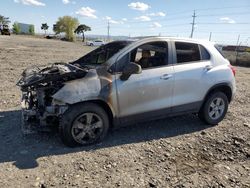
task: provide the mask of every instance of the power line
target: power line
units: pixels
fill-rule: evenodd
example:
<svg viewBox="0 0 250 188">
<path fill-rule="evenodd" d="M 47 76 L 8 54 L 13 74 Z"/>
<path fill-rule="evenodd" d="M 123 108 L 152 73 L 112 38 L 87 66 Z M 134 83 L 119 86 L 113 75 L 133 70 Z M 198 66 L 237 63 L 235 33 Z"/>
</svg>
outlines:
<svg viewBox="0 0 250 188">
<path fill-rule="evenodd" d="M 249 25 L 250 23 L 250 22 L 248 23 L 249 22 L 245 22 L 239 23 L 241 22 L 237 23 L 226 23 L 212 22 L 203 23 L 201 22 L 202 23 L 198 23 L 196 24 L 203 25 Z"/>
<path fill-rule="evenodd" d="M 211 14 L 199 15 L 199 17 L 205 17 L 218 16 L 222 16 L 226 14 L 230 14 L 230 16 L 233 15 L 246 15 L 250 14 L 250 12 L 234 12 L 232 13 L 215 14 Z"/>
<path fill-rule="evenodd" d="M 228 9 L 242 8 L 245 8 L 250 7 L 250 5 L 246 5 L 244 6 L 237 6 L 223 7 L 217 8 L 219 7 L 211 8 L 199 9 L 195 9 L 201 11 L 211 10 L 215 10 Z"/>
</svg>

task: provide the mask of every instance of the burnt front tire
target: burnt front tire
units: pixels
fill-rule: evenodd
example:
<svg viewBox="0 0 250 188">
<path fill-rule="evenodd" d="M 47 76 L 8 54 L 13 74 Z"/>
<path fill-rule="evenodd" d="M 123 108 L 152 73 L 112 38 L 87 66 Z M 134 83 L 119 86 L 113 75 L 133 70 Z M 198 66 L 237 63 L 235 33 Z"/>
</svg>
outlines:
<svg viewBox="0 0 250 188">
<path fill-rule="evenodd" d="M 228 99 L 226 95 L 222 92 L 213 92 L 208 96 L 199 113 L 199 115 L 200 119 L 204 121 L 206 123 L 212 125 L 216 125 L 223 120 L 227 112 L 228 108 Z"/>
<path fill-rule="evenodd" d="M 90 145 L 97 143 L 103 140 L 107 134 L 109 129 L 109 119 L 107 113 L 100 106 L 93 103 L 82 103 L 84 104 L 79 104 L 71 106 L 62 116 L 59 127 L 59 132 L 62 142 L 69 147 L 73 147 L 81 145 L 83 146 Z"/>
</svg>

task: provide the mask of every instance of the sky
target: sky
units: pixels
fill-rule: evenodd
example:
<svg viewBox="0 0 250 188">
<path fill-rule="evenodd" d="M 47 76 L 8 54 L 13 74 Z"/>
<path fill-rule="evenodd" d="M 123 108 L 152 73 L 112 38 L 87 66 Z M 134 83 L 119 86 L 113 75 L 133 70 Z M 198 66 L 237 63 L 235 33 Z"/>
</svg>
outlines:
<svg viewBox="0 0 250 188">
<path fill-rule="evenodd" d="M 52 29 L 58 18 L 67 15 L 78 18 L 79 22 L 87 25 L 91 27 L 92 31 L 86 34 L 107 35 L 107 29 L 108 21 L 110 24 L 110 34 L 114 36 L 129 36 L 133 37 L 138 36 L 167 36 L 190 37 L 194 11 L 196 13 L 193 38 L 208 40 L 211 32 L 211 40 L 223 44 L 237 44 L 239 36 L 239 42 L 243 45 L 250 45 L 250 0 L 158 0 L 68 0 L 1 0 L 0 5 L 0 14 L 4 16 L 9 17 L 11 21 L 11 25 L 16 21 L 22 23 L 34 24 L 36 33 L 43 33 L 40 27 L 42 23 L 46 23 L 50 26 L 49 33 L 53 34 Z"/>
</svg>

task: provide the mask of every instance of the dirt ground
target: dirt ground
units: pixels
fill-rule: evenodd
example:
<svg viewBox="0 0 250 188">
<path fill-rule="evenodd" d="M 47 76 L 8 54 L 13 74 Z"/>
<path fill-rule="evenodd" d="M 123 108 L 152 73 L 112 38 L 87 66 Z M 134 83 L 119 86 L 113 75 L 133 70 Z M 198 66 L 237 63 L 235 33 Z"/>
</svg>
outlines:
<svg viewBox="0 0 250 188">
<path fill-rule="evenodd" d="M 189 115 L 165 119 L 147 123 L 134 125 L 111 132 L 105 141 L 95 146 L 75 148 L 67 148 L 61 142 L 57 134 L 37 134 L 26 137 L 22 135 L 20 130 L 21 116 L 19 102 L 20 91 L 15 85 L 23 69 L 29 66 L 63 61 L 66 62 L 77 59 L 91 49 L 83 46 L 79 43 L 72 43 L 50 40 L 16 36 L 0 36 L 0 162 L 0 187 L 73 187 L 198 187 L 250 187 L 250 81 L 250 68 L 237 67 L 237 94 L 229 109 L 226 119 L 217 126 L 212 127 L 204 124 L 194 115 Z"/>
</svg>

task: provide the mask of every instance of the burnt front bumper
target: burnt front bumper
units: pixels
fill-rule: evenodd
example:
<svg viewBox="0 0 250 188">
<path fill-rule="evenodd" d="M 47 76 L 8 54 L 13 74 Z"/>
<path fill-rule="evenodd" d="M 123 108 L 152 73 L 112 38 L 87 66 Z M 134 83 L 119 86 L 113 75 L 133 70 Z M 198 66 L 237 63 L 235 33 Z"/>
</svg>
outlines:
<svg viewBox="0 0 250 188">
<path fill-rule="evenodd" d="M 21 127 L 22 131 L 24 134 L 28 134 L 35 133 L 41 131 L 50 131 L 54 128 L 58 127 L 60 118 L 63 113 L 68 109 L 68 105 L 60 104 L 61 105 L 55 104 L 46 105 L 45 101 L 43 104 L 37 99 L 37 95 L 34 95 L 34 93 L 27 92 L 23 92 L 22 97 L 22 123 Z"/>
</svg>

